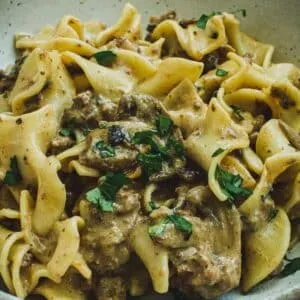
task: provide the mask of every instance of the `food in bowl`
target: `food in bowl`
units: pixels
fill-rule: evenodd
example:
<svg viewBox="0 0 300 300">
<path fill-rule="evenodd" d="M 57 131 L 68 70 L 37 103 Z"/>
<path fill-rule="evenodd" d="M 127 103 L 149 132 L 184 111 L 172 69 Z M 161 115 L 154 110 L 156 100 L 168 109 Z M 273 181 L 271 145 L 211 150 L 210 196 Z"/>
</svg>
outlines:
<svg viewBox="0 0 300 300">
<path fill-rule="evenodd" d="M 37 293 L 47 299 L 126 299 L 126 295 L 140 296 L 154 291 L 163 294 L 171 291 L 189 299 L 213 299 L 241 285 L 242 292 L 248 292 L 261 281 L 277 274 L 286 276 L 298 270 L 298 260 L 284 261 L 287 251 L 298 239 L 300 172 L 300 71 L 296 66 L 286 63 L 272 63 L 273 46 L 257 41 L 240 31 L 240 23 L 233 13 L 216 12 L 189 20 L 178 20 L 175 11 L 150 19 L 145 39 L 141 33 L 141 16 L 133 6 L 127 3 L 117 23 L 109 27 L 98 21 L 83 22 L 72 16 L 64 16 L 56 27 L 46 26 L 37 35 L 16 35 L 16 47 L 23 53 L 14 66 L 1 73 L 0 82 L 1 179 L 0 274 L 8 292 L 23 298 Z M 241 10 L 234 13 L 245 17 L 247 11 Z"/>
</svg>

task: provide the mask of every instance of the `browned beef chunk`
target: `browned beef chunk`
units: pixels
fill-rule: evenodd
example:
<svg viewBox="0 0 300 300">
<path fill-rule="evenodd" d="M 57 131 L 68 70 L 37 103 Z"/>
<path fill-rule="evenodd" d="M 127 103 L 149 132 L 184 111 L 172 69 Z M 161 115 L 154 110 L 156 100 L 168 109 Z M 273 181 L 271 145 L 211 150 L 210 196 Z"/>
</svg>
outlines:
<svg viewBox="0 0 300 300">
<path fill-rule="evenodd" d="M 162 111 L 159 100 L 151 96 L 142 94 L 127 94 L 122 97 L 119 105 L 118 118 L 123 120 L 131 117 L 135 117 L 140 120 L 149 123 L 153 123 L 158 115 L 162 114 Z"/>
<path fill-rule="evenodd" d="M 186 217 L 193 225 L 193 230 L 191 235 L 188 239 L 182 232 L 178 230 L 170 223 L 162 236 L 154 240 L 169 249 L 169 255 L 173 271 L 173 275 L 171 278 L 172 285 L 178 288 L 187 295 L 197 295 L 207 299 L 214 298 L 238 286 L 241 274 L 241 226 L 240 215 L 235 207 L 230 207 L 225 203 L 218 201 L 209 190 L 207 187 L 198 186 L 186 191 L 186 202 L 177 212 L 181 215 Z"/>
<path fill-rule="evenodd" d="M 90 124 L 95 126 L 93 127 L 97 127 L 99 121 L 103 120 L 110 120 L 114 119 L 117 109 L 117 105 L 110 100 L 96 94 L 89 90 L 84 92 L 77 95 L 73 100 L 73 104 L 71 108 L 65 111 L 64 122 L 69 122 L 71 121 L 77 124 L 86 124 L 84 125 Z"/>
<path fill-rule="evenodd" d="M 57 154 L 75 145 L 75 140 L 68 136 L 64 136 L 58 135 L 52 140 L 50 147 L 50 150 L 51 154 Z"/>
<path fill-rule="evenodd" d="M 93 204 L 83 199 L 80 204 L 80 213 L 86 223 L 85 229 L 82 231 L 81 252 L 85 259 L 94 270 L 101 274 L 110 271 L 114 271 L 126 263 L 129 259 L 131 250 L 127 242 L 130 234 L 137 222 L 139 214 L 140 204 L 140 196 L 139 192 L 125 186 L 117 193 L 116 200 L 114 204 L 114 212 L 112 213 L 107 212 L 103 213 Z"/>
<path fill-rule="evenodd" d="M 126 286 L 125 281 L 122 277 L 118 276 L 114 276 L 110 277 L 103 277 L 96 281 L 96 299 L 99 300 L 125 300 L 126 298 Z"/>
<path fill-rule="evenodd" d="M 231 49 L 228 47 L 220 47 L 214 51 L 204 56 L 205 57 L 201 60 L 204 64 L 204 68 L 203 72 L 204 74 L 211 70 L 212 70 L 218 67 L 218 65 L 222 64 L 223 63 L 227 60 L 227 53 L 230 52 Z"/>
<path fill-rule="evenodd" d="M 135 163 L 138 152 L 133 148 L 129 145 L 124 144 L 118 145 L 114 147 L 114 155 L 110 157 L 103 157 L 96 148 L 97 143 L 104 141 L 107 145 L 109 142 L 108 129 L 97 129 L 90 133 L 87 138 L 87 149 L 79 157 L 79 161 L 83 164 L 92 167 L 97 168 L 104 171 L 115 171 L 127 169 L 131 167 Z"/>
</svg>

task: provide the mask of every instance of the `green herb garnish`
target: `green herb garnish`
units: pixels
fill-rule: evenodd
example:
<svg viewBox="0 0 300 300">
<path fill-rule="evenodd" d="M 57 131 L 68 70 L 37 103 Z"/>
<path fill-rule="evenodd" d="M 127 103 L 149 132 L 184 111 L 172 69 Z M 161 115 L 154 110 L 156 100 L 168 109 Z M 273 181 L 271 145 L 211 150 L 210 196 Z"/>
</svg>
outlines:
<svg viewBox="0 0 300 300">
<path fill-rule="evenodd" d="M 149 154 L 139 153 L 137 157 L 137 160 L 138 162 L 141 166 L 146 177 L 150 177 L 153 173 L 158 172 L 162 170 L 162 166 L 163 160 L 161 156 L 161 154 Z"/>
<path fill-rule="evenodd" d="M 158 144 L 153 138 L 156 133 L 157 135 L 157 131 L 153 130 L 148 130 L 146 131 L 136 132 L 132 139 L 132 143 L 137 144 L 143 144 L 150 145 L 152 154 L 161 154 L 164 158 L 166 160 L 170 158 L 170 155 L 167 148 L 163 146 Z"/>
<path fill-rule="evenodd" d="M 71 129 L 69 128 L 61 128 L 59 132 L 60 135 L 66 137 L 68 137 L 72 135 L 73 133 Z"/>
<path fill-rule="evenodd" d="M 281 277 L 289 276 L 290 275 L 294 273 L 299 270 L 300 270 L 300 257 L 289 260 L 289 263 L 285 265 L 284 269 L 283 270 L 279 275 Z"/>
<path fill-rule="evenodd" d="M 216 75 L 220 77 L 226 76 L 228 73 L 229 72 L 223 69 L 217 69 L 216 71 Z"/>
<path fill-rule="evenodd" d="M 103 212 L 113 212 L 113 202 L 111 201 L 106 200 L 106 199 L 103 195 L 98 187 L 95 188 L 86 193 L 86 196 L 87 200 L 94 204 Z"/>
<path fill-rule="evenodd" d="M 238 197 L 247 197 L 251 195 L 252 191 L 246 188 L 242 187 L 243 181 L 243 180 L 240 175 L 235 175 L 223 169 L 218 165 L 215 172 L 215 176 L 218 182 L 223 193 L 227 196 L 227 200 L 232 203 L 235 198 Z"/>
<path fill-rule="evenodd" d="M 59 130 L 59 135 L 66 137 L 71 137 L 69 138 L 75 139 L 75 134 L 74 132 L 75 126 L 74 122 L 70 121 L 71 122 L 66 123 L 64 127 Z"/>
<path fill-rule="evenodd" d="M 159 237 L 163 235 L 166 229 L 167 224 L 172 223 L 173 223 L 176 229 L 188 235 L 189 237 L 192 232 L 192 223 L 191 223 L 186 219 L 185 218 L 178 215 L 168 215 L 167 217 L 157 224 L 155 225 L 149 226 L 148 232 L 151 237 Z"/>
<path fill-rule="evenodd" d="M 114 157 L 115 155 L 115 149 L 111 146 L 107 144 L 103 141 L 102 140 L 97 142 L 96 142 L 93 148 L 94 152 L 96 152 L 100 154 L 101 158 L 105 158 Z"/>
<path fill-rule="evenodd" d="M 109 50 L 104 50 L 106 51 L 101 51 L 94 54 L 93 55 L 94 58 L 96 59 L 97 63 L 106 66 L 111 66 L 115 61 L 117 57 L 117 56 L 113 51 Z"/>
<path fill-rule="evenodd" d="M 231 109 L 232 107 L 233 112 L 239 120 L 244 120 L 244 117 L 242 116 L 240 107 L 234 105 L 230 105 Z"/>
<path fill-rule="evenodd" d="M 163 235 L 166 229 L 167 224 L 171 223 L 167 217 L 166 219 L 164 219 L 160 222 L 158 224 L 149 226 L 148 231 L 150 237 L 159 237 Z"/>
<path fill-rule="evenodd" d="M 146 130 L 144 131 L 136 132 L 133 137 L 131 141 L 134 144 L 146 144 L 151 145 L 152 141 L 152 137 L 156 134 L 157 134 L 157 131 L 155 130 Z"/>
<path fill-rule="evenodd" d="M 168 218 L 175 226 L 176 229 L 185 233 L 189 235 L 192 233 L 192 223 L 191 223 L 186 219 L 185 218 L 178 215 L 169 215 Z"/>
<path fill-rule="evenodd" d="M 215 151 L 214 152 L 212 155 L 212 157 L 216 157 L 217 156 L 225 151 L 225 149 L 219 148 Z"/>
<path fill-rule="evenodd" d="M 180 156 L 184 156 L 184 145 L 178 140 L 174 137 L 170 137 L 167 142 L 167 148 L 171 149 L 175 149 L 174 150 L 176 154 L 176 155 Z"/>
<path fill-rule="evenodd" d="M 208 21 L 210 18 L 216 15 L 219 15 L 223 13 L 219 12 L 212 12 L 212 13 L 208 15 L 204 14 L 196 21 L 196 25 L 198 28 L 205 29 Z"/>
<path fill-rule="evenodd" d="M 13 156 L 10 160 L 10 169 L 7 171 L 3 181 L 5 185 L 6 184 L 12 186 L 17 184 L 21 182 L 22 181 L 22 177 L 19 170 L 18 165 L 17 157 L 15 156 Z"/>
<path fill-rule="evenodd" d="M 110 172 L 106 174 L 104 182 L 97 187 L 93 189 L 86 193 L 86 199 L 97 206 L 101 211 L 106 212 L 113 212 L 113 202 L 115 201 L 116 195 L 123 185 L 129 184 L 132 181 L 123 174 L 119 172 L 115 173 Z"/>
<path fill-rule="evenodd" d="M 156 120 L 156 125 L 159 135 L 162 137 L 168 136 L 171 133 L 173 125 L 173 121 L 168 118 L 164 116 L 160 115 Z"/>
<path fill-rule="evenodd" d="M 267 219 L 268 222 L 272 221 L 277 215 L 279 211 L 277 210 L 279 209 L 274 208 L 270 208 Z"/>
</svg>

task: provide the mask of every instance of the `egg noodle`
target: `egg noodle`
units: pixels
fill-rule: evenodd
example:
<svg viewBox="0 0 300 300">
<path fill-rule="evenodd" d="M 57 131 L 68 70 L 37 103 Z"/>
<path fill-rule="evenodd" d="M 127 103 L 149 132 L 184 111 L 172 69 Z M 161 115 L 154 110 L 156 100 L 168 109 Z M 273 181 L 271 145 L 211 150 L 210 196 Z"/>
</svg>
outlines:
<svg viewBox="0 0 300 300">
<path fill-rule="evenodd" d="M 21 298 L 37 294 L 47 299 L 126 299 L 127 295 L 134 296 L 171 292 L 189 299 L 215 298 L 237 287 L 246 292 L 266 278 L 291 273 L 286 269 L 291 263 L 284 260 L 287 251 L 299 240 L 300 174 L 300 70 L 291 63 L 272 63 L 273 46 L 259 42 L 240 31 L 240 23 L 233 13 L 214 13 L 189 20 L 178 20 L 174 11 L 159 17 L 151 17 L 146 38 L 142 35 L 140 14 L 132 5 L 126 4 L 117 23 L 109 27 L 98 21 L 83 22 L 72 16 L 64 16 L 56 27 L 46 26 L 36 35 L 16 34 L 16 47 L 22 54 L 15 65 L 0 73 L 0 274 L 6 291 Z"/>
</svg>

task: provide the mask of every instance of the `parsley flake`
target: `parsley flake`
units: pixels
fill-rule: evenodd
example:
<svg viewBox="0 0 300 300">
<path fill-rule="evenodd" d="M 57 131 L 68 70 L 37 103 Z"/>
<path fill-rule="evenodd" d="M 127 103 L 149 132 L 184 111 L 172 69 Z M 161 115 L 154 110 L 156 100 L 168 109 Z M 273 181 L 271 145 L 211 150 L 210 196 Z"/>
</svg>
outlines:
<svg viewBox="0 0 300 300">
<path fill-rule="evenodd" d="M 217 156 L 225 151 L 225 149 L 219 148 L 215 151 L 214 152 L 212 155 L 212 157 L 216 157 Z"/>
<path fill-rule="evenodd" d="M 277 210 L 279 209 L 274 208 L 270 208 L 267 219 L 268 222 L 272 221 L 277 215 L 279 211 Z"/>
<path fill-rule="evenodd" d="M 18 165 L 17 157 L 15 156 L 13 156 L 10 160 L 10 169 L 7 171 L 3 181 L 5 185 L 6 184 L 12 186 L 17 184 L 21 182 L 22 181 L 22 177 L 19 170 Z"/>
<path fill-rule="evenodd" d="M 192 233 L 192 223 L 191 223 L 185 218 L 178 215 L 169 215 L 168 218 L 175 226 L 176 229 L 185 233 L 189 235 Z"/>
<path fill-rule="evenodd" d="M 223 77 L 227 75 L 228 73 L 229 72 L 223 69 L 217 69 L 216 71 L 216 75 L 220 77 Z"/>
<path fill-rule="evenodd" d="M 98 64 L 105 66 L 111 66 L 115 61 L 117 57 L 117 56 L 113 51 L 109 50 L 104 50 L 106 51 L 101 51 L 94 54 L 93 56 L 96 60 Z"/>
<path fill-rule="evenodd" d="M 166 219 L 164 219 L 160 222 L 157 224 L 149 226 L 148 231 L 150 237 L 159 237 L 163 235 L 166 229 L 167 224 L 171 223 L 167 217 Z"/>
<path fill-rule="evenodd" d="M 156 125 L 159 135 L 162 137 L 168 136 L 171 133 L 173 125 L 173 121 L 170 119 L 164 116 L 160 115 L 156 120 Z"/>
<path fill-rule="evenodd" d="M 119 172 L 115 173 L 110 172 L 106 174 L 104 182 L 97 187 L 91 190 L 86 193 L 86 199 L 97 206 L 101 212 L 113 212 L 113 202 L 115 201 L 116 195 L 123 185 L 127 185 L 132 181 L 123 174 Z"/>
<path fill-rule="evenodd" d="M 162 170 L 162 166 L 163 160 L 161 156 L 161 154 L 149 154 L 139 153 L 137 157 L 137 160 L 140 165 L 141 165 L 143 172 L 144 173 L 146 177 L 150 177 L 153 173 L 158 172 Z"/>
<path fill-rule="evenodd" d="M 208 15 L 204 14 L 196 21 L 196 25 L 198 28 L 205 29 L 208 21 L 209 19 L 217 15 L 219 15 L 222 13 L 220 12 L 212 12 L 212 13 Z"/>
<path fill-rule="evenodd" d="M 157 224 L 149 226 L 148 232 L 151 238 L 152 237 L 159 237 L 163 235 L 166 229 L 167 225 L 168 224 L 173 223 L 176 229 L 184 233 L 189 237 L 191 235 L 192 231 L 192 223 L 191 223 L 185 218 L 181 216 L 177 215 L 168 215 L 168 216 Z"/>
<path fill-rule="evenodd" d="M 170 137 L 167 142 L 167 148 L 171 149 L 175 149 L 174 150 L 176 154 L 176 155 L 180 156 L 184 156 L 184 145 L 178 140 L 174 137 Z"/>
<path fill-rule="evenodd" d="M 115 155 L 115 149 L 111 146 L 105 143 L 105 142 L 101 140 L 97 142 L 96 142 L 93 148 L 94 153 L 95 152 L 98 152 L 100 154 L 101 158 L 105 158 L 114 157 Z"/>
<path fill-rule="evenodd" d="M 223 193 L 227 196 L 227 199 L 231 204 L 236 197 L 247 197 L 251 195 L 252 191 L 246 188 L 242 187 L 243 181 L 243 180 L 240 175 L 235 175 L 225 170 L 218 165 L 215 172 L 215 176 L 218 182 Z"/>
<path fill-rule="evenodd" d="M 67 137 L 71 136 L 72 132 L 71 129 L 67 128 L 61 128 L 59 132 L 60 135 L 66 137 Z"/>
<path fill-rule="evenodd" d="M 244 120 L 244 118 L 242 114 L 241 115 L 241 111 L 240 107 L 234 105 L 230 105 L 231 109 L 232 107 L 233 112 L 238 119 L 240 120 Z"/>
</svg>

